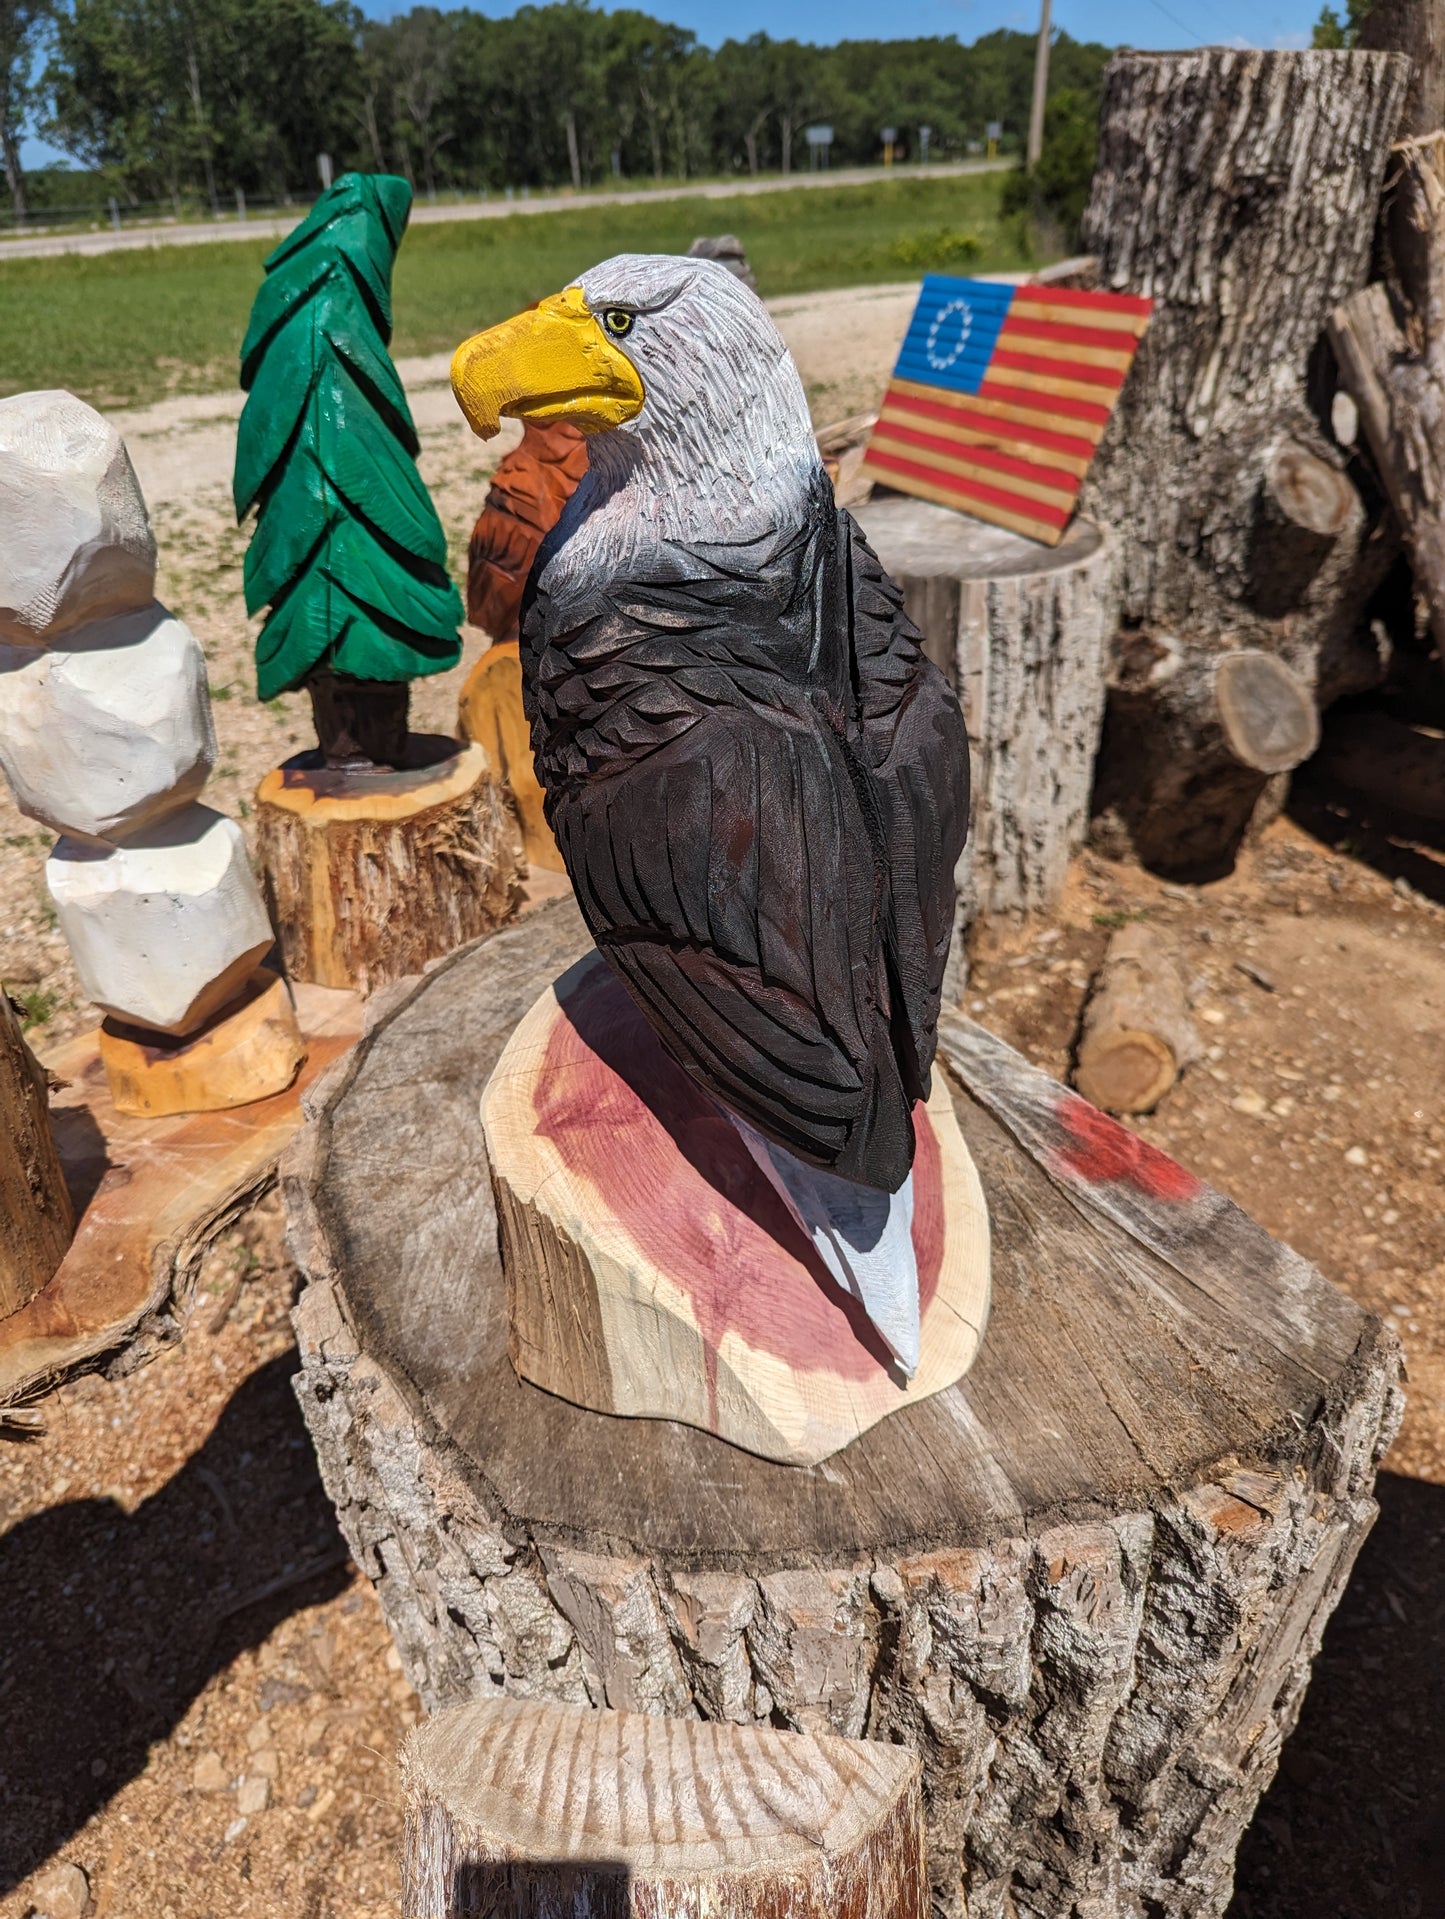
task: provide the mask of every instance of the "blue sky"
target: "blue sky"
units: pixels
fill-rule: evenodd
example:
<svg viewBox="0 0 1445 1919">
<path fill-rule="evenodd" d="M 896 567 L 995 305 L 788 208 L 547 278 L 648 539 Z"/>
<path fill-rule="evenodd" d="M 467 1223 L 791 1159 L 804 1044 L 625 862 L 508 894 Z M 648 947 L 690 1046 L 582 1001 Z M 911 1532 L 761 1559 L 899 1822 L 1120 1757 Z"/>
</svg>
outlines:
<svg viewBox="0 0 1445 1919">
<path fill-rule="evenodd" d="M 880 30 L 910 37 L 954 34 L 966 43 L 1001 26 L 1033 32 L 1038 24 L 1038 0 L 1020 6 L 1013 0 L 913 0 L 907 11 L 881 11 L 876 0 L 633 0 L 647 10 L 695 31 L 708 45 L 758 31 L 820 43 L 879 36 Z M 1198 44 L 1228 43 L 1286 47 L 1306 46 L 1321 0 L 1054 0 L 1053 22 L 1077 39 L 1158 49 L 1182 49 Z M 61 157 L 33 139 L 25 144 L 24 159 L 32 167 Z M 366 13 L 385 18 L 400 10 L 394 0 L 361 0 Z M 471 0 L 484 12 L 497 15 L 514 10 L 493 0 Z"/>
</svg>

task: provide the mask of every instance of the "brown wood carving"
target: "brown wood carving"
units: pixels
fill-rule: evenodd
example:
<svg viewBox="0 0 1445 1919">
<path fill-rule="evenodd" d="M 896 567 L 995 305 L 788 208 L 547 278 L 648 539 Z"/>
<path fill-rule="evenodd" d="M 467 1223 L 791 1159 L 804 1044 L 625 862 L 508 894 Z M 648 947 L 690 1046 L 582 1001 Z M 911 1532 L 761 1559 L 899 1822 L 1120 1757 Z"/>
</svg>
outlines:
<svg viewBox="0 0 1445 1919">
<path fill-rule="evenodd" d="M 587 470 L 587 443 L 577 427 L 564 420 L 546 423 L 526 421 L 521 442 L 502 458 L 493 476 L 485 504 L 475 524 L 470 544 L 467 589 L 467 618 L 498 643 L 517 640 L 523 591 L 540 543 L 551 530 Z"/>
</svg>

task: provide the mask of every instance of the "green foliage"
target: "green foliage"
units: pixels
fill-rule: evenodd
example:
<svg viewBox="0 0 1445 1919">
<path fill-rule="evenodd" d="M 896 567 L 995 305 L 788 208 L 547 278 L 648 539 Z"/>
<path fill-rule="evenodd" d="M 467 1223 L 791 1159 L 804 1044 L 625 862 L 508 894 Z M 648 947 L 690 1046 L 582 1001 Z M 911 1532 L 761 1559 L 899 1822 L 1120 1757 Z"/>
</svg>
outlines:
<svg viewBox="0 0 1445 1919">
<path fill-rule="evenodd" d="M 21 159 L 21 143 L 30 126 L 38 97 L 32 75 L 37 56 L 51 28 L 55 0 L 0 0 L 0 170 L 4 173 L 13 208 L 18 215 L 26 211 L 26 181 Z"/>
<path fill-rule="evenodd" d="M 36 986 L 17 991 L 10 995 L 14 1005 L 19 1009 L 22 1031 L 27 1031 L 47 1023 L 54 1015 L 60 1005 L 60 997 L 57 992 Z"/>
<path fill-rule="evenodd" d="M 660 201 L 628 206 L 588 206 L 558 213 L 419 225 L 411 228 L 394 270 L 395 353 L 406 356 L 450 351 L 465 336 L 557 290 L 597 260 L 617 251 L 684 251 L 700 228 L 740 234 L 765 296 L 904 278 L 910 273 L 894 250 L 943 231 L 977 236 L 983 249 L 967 270 L 1004 271 L 1026 263 L 1016 226 L 999 219 L 1000 173 L 922 180 L 897 171 L 869 185 L 801 189 L 708 201 Z M 242 328 L 262 267 L 263 245 L 247 241 L 4 262 L 0 244 L 0 393 L 62 385 L 102 407 L 140 405 L 179 391 L 213 391 L 232 384 Z"/>
<path fill-rule="evenodd" d="M 404 392 L 386 349 L 392 335 L 391 271 L 411 206 L 411 188 L 399 177 L 348 175 L 337 181 L 268 261 L 241 351 L 241 385 L 249 395 L 239 427 L 233 492 L 238 520 L 258 510 L 244 571 L 248 612 L 271 609 L 257 642 L 258 697 L 264 701 L 294 687 L 320 666 L 359 679 L 397 681 L 447 669 L 460 659 L 461 599 L 447 574 L 444 530 L 415 466 L 419 445 Z"/>
<path fill-rule="evenodd" d="M 1325 5 L 1313 30 L 1312 45 L 1315 49 L 1333 50 L 1354 48 L 1358 43 L 1360 30 L 1371 9 L 1372 0 L 1346 0 L 1345 19 L 1341 19 L 1333 6 Z"/>
<path fill-rule="evenodd" d="M 984 251 L 984 244 L 975 234 L 957 231 L 947 226 L 900 238 L 892 245 L 892 255 L 899 265 L 915 272 L 954 270 L 976 263 Z"/>
<path fill-rule="evenodd" d="M 1051 98 L 1046 107 L 1042 153 L 1034 169 L 1021 169 L 1009 175 L 1003 187 L 1002 209 L 1005 214 L 1022 215 L 1050 237 L 1056 232 L 1065 249 L 1076 245 L 1094 169 L 1097 143 L 1097 100 L 1076 89 L 1064 89 Z"/>
<path fill-rule="evenodd" d="M 101 170 L 121 197 L 228 204 L 237 186 L 253 197 L 314 190 L 316 152 L 329 151 L 338 165 L 400 173 L 425 193 L 571 183 L 576 188 L 610 179 L 789 170 L 803 158 L 802 127 L 816 118 L 834 125 L 833 165 L 878 161 L 883 125 L 897 127 L 901 157 L 916 158 L 927 125 L 930 157 L 962 156 L 997 119 L 1009 144 L 1021 138 L 1029 112 L 1035 36 L 1001 29 L 963 47 L 954 37 L 844 42 L 824 49 L 760 34 L 709 51 L 688 31 L 630 7 L 607 13 L 580 0 L 521 6 L 507 18 L 420 5 L 387 21 L 368 20 L 342 0 L 68 0 L 49 71 L 50 137 L 89 167 Z M 1052 52 L 1051 87 L 1095 96 L 1108 49 L 1057 35 Z"/>
</svg>

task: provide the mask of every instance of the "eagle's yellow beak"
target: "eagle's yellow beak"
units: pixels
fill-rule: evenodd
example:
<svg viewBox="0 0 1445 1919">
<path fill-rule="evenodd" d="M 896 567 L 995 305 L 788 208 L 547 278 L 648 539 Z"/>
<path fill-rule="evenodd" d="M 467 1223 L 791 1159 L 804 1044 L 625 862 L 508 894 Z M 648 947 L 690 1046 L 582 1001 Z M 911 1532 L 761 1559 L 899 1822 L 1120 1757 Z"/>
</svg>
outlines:
<svg viewBox="0 0 1445 1919">
<path fill-rule="evenodd" d="M 639 374 L 587 307 L 580 288 L 572 287 L 541 302 L 536 308 L 468 339 L 456 350 L 451 367 L 452 389 L 473 431 L 485 440 L 496 435 L 503 415 L 543 421 L 568 419 L 585 432 L 602 431 L 636 416 L 646 397 Z"/>
</svg>

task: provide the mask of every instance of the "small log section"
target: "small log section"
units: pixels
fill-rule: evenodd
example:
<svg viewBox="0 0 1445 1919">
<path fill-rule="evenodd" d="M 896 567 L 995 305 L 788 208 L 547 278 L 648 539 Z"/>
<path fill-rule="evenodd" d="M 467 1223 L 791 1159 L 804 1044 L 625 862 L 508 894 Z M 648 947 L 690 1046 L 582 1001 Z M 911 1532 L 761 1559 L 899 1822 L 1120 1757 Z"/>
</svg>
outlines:
<svg viewBox="0 0 1445 1919">
<path fill-rule="evenodd" d="M 928 1919 L 918 1760 L 899 1746 L 628 1712 L 587 1712 L 543 1702 L 496 1698 L 456 1708 L 413 1731 L 402 1752 L 402 1776 L 406 1802 L 402 1909 L 407 1919 L 467 1919 L 494 1912 L 510 1919 L 553 1919 L 566 1912 L 620 1919 Z"/>
<path fill-rule="evenodd" d="M 1084 1012 L 1074 1078 L 1075 1087 L 1091 1103 L 1112 1114 L 1151 1112 L 1199 1050 L 1198 1036 L 1190 1017 L 1185 978 L 1177 946 L 1165 933 L 1144 923 L 1122 927 L 1111 939 Z"/>
<path fill-rule="evenodd" d="M 1360 616 L 1398 551 L 1398 536 L 1370 478 L 1319 422 L 1328 412 L 1332 375 L 1320 339 L 1331 310 L 1367 281 L 1379 196 L 1411 71 L 1405 58 L 1390 53 L 1274 52 L 1212 48 L 1181 54 L 1118 53 L 1105 70 L 1098 161 L 1082 232 L 1097 257 L 1102 288 L 1151 296 L 1154 316 L 1081 493 L 1081 508 L 1120 534 L 1124 634 L 1174 648 L 1191 677 L 1221 650 L 1246 647 L 1276 656 L 1321 705 L 1379 682 L 1384 666 Z M 1133 771 L 1137 800 L 1124 822 L 1159 813 L 1145 858 L 1158 867 L 1228 866 L 1250 821 L 1235 800 L 1215 806 L 1208 795 L 1216 773 L 1232 789 L 1240 780 L 1205 740 L 1193 778 L 1214 826 L 1211 844 L 1190 813 L 1150 788 L 1157 760 Z M 1101 772 L 1128 787 L 1132 729 L 1106 732 Z M 1197 843 L 1189 857 L 1160 857 L 1170 817 Z M 1252 791 L 1264 798 L 1269 777 L 1256 771 Z M 1176 752 L 1196 759 L 1181 728 Z"/>
<path fill-rule="evenodd" d="M 575 1403 L 604 1413 L 681 1419 L 769 1459 L 816 1465 L 888 1414 L 956 1382 L 975 1358 L 988 1311 L 988 1212 L 941 1075 L 915 1117 L 913 1242 L 919 1270 L 922 1315 L 919 1365 L 911 1381 L 902 1379 L 860 1308 L 835 1287 L 729 1121 L 666 1054 L 642 1013 L 595 953 L 549 985 L 512 1034 L 488 1082 L 481 1106 L 509 1292 L 511 1359 L 519 1375 Z"/>
<path fill-rule="evenodd" d="M 1390 279 L 1358 290 L 1331 314 L 1328 333 L 1344 386 L 1356 402 L 1360 424 L 1383 485 L 1398 518 L 1417 587 L 1426 600 L 1436 651 L 1445 652 L 1445 131 L 1398 142 L 1392 152 L 1392 177 L 1381 220 Z"/>
<path fill-rule="evenodd" d="M 78 1220 L 73 1239 L 53 1275 L 20 1309 L 0 1319 L 0 1408 L 23 1402 L 82 1372 L 103 1369 L 117 1377 L 146 1362 L 177 1341 L 193 1307 L 196 1281 L 206 1250 L 273 1181 L 279 1154 L 300 1125 L 302 1096 L 319 1073 L 334 1064 L 360 1033 L 363 1008 L 358 995 L 302 985 L 294 993 L 306 1058 L 286 1090 L 228 1111 L 160 1116 L 121 1113 L 112 1098 L 95 1028 L 48 1052 L 44 1064 L 59 1084 L 50 1104 L 55 1144 Z"/>
<path fill-rule="evenodd" d="M 928 654 L 947 674 L 959 696 L 969 730 L 973 812 L 960 880 L 960 922 L 1009 912 L 1047 912 L 1059 899 L 1070 857 L 1083 842 L 1104 707 L 1107 652 L 1118 621 L 1117 544 L 1093 523 L 1077 518 L 1055 549 L 932 503 L 882 494 L 876 489 L 872 501 L 853 512 L 878 556 L 902 590 L 908 614 L 924 635 Z"/>
<path fill-rule="evenodd" d="M 938 1064 L 989 1204 L 993 1233 L 990 1329 L 965 1380 L 882 1421 L 818 1468 L 776 1465 L 682 1423 L 618 1419 L 578 1408 L 518 1378 L 508 1358 L 507 1301 L 478 1102 L 502 1047 L 541 991 L 590 947 L 576 904 L 561 900 L 443 963 L 396 999 L 318 1091 L 282 1170 L 291 1240 L 307 1281 L 297 1308 L 300 1398 L 347 1543 L 374 1583 L 407 1671 L 428 1709 L 501 1695 L 901 1743 L 922 1759 L 932 1911 L 942 1919 L 1096 1918 L 1219 1919 L 1229 1899 L 1234 1849 L 1297 1717 L 1320 1636 L 1374 1515 L 1373 1471 L 1399 1420 L 1399 1348 L 1389 1332 L 1218 1194 L 968 1022 L 945 1016 Z"/>
<path fill-rule="evenodd" d="M 513 640 L 494 643 L 471 670 L 459 697 L 458 734 L 463 741 L 479 743 L 486 752 L 517 813 L 521 829 L 524 855 L 528 866 L 561 872 L 565 867 L 545 817 L 543 790 L 534 771 L 530 731 L 523 708 L 519 642 Z"/>
<path fill-rule="evenodd" d="M 315 753 L 301 754 L 266 775 L 257 790 L 257 836 L 268 901 L 290 978 L 370 993 L 503 923 L 521 904 L 521 862 L 517 827 L 484 749 L 435 736 L 412 735 L 409 769 L 355 773 L 324 767 Z"/>
<path fill-rule="evenodd" d="M 18 1311 L 49 1281 L 64 1256 L 74 1233 L 74 1210 L 52 1134 L 47 1076 L 26 1043 L 13 1005 L 0 988 L 0 1320 Z"/>
<path fill-rule="evenodd" d="M 1093 837 L 1106 851 L 1130 847 L 1145 865 L 1197 881 L 1220 877 L 1231 869 L 1239 845 L 1279 813 L 1286 775 L 1314 752 L 1320 737 L 1319 715 L 1312 686 L 1279 657 L 1254 647 L 1220 652 L 1137 630 L 1120 635 L 1111 653 L 1108 703 L 1093 796 Z"/>
<path fill-rule="evenodd" d="M 268 967 L 258 967 L 239 993 L 195 1033 L 175 1041 L 107 1017 L 100 1029 L 99 1050 L 116 1110 L 121 1114 L 161 1116 L 226 1110 L 283 1092 L 294 1081 L 306 1054 L 289 985 Z"/>
</svg>

